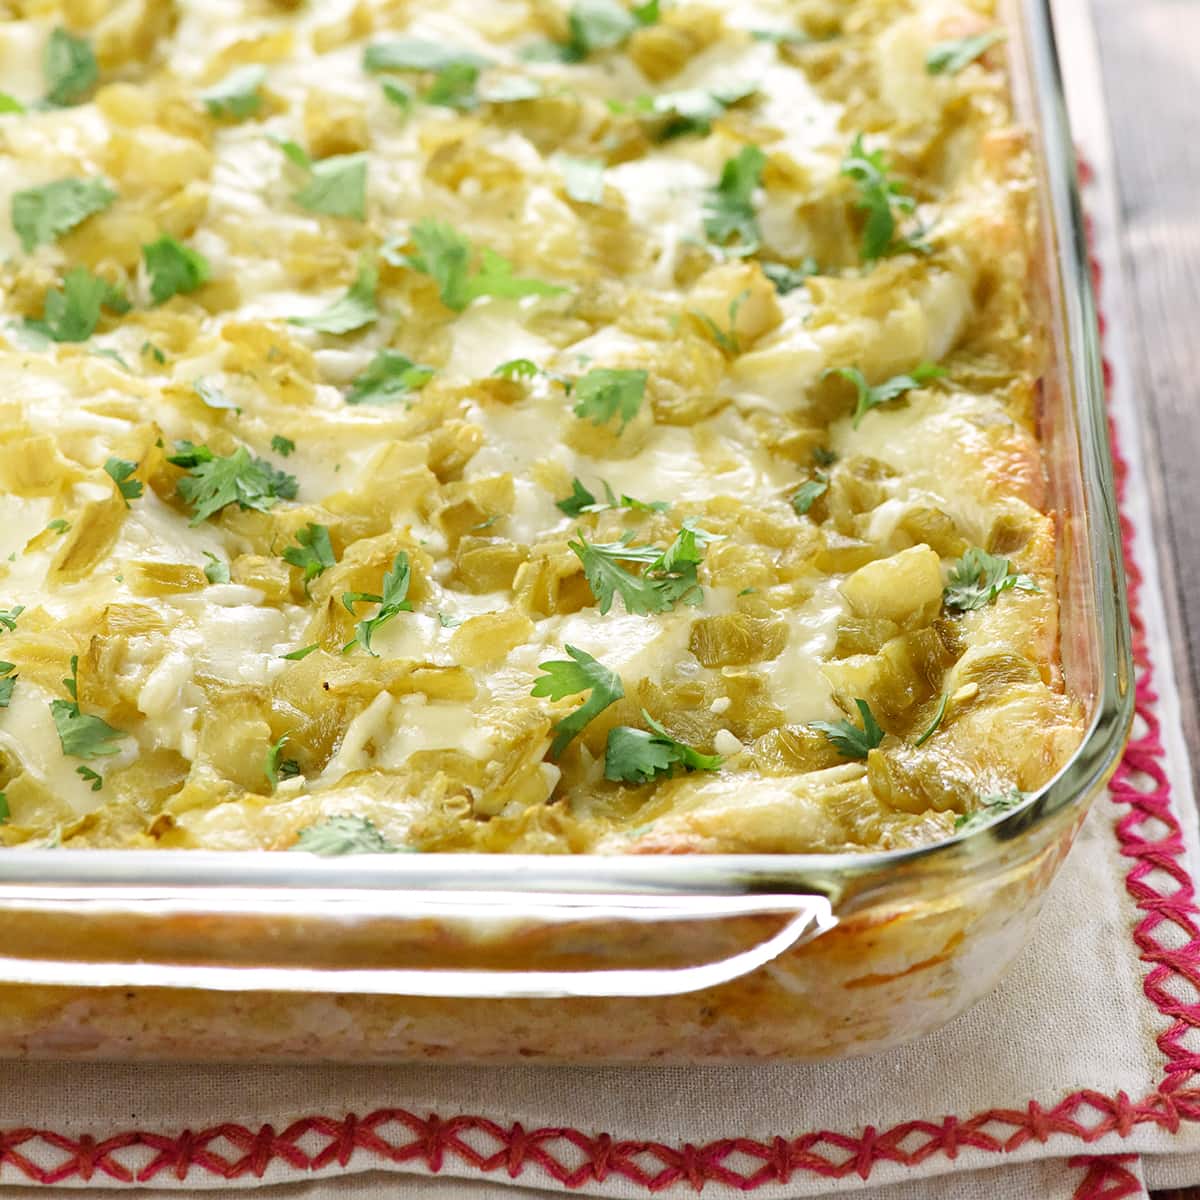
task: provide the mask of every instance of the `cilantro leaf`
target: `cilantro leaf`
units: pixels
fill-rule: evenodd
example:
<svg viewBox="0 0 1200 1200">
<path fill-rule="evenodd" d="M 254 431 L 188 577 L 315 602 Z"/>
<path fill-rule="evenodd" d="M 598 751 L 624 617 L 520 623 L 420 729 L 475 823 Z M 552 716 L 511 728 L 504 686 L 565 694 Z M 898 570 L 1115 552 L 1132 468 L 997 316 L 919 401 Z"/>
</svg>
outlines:
<svg viewBox="0 0 1200 1200">
<path fill-rule="evenodd" d="M 852 420 L 854 429 L 858 427 L 864 416 L 876 407 L 901 397 L 909 391 L 922 387 L 927 383 L 946 375 L 946 371 L 935 364 L 926 362 L 919 365 L 910 373 L 893 377 L 874 387 L 869 386 L 862 372 L 856 368 L 846 367 L 829 369 L 823 372 L 823 378 L 833 375 L 841 377 L 854 385 L 857 393 L 856 405 Z"/>
<path fill-rule="evenodd" d="M 845 720 L 834 723 L 819 721 L 810 723 L 810 727 L 823 733 L 845 757 L 855 759 L 866 759 L 870 751 L 880 745 L 886 734 L 878 724 L 867 702 L 856 698 L 855 703 L 863 721 L 862 729 Z"/>
<path fill-rule="evenodd" d="M 43 185 L 13 192 L 10 208 L 12 224 L 27 254 L 40 244 L 51 242 L 72 229 L 94 214 L 107 210 L 116 198 L 116 193 L 102 180 L 95 178 L 66 178 Z"/>
<path fill-rule="evenodd" d="M 518 378 L 531 379 L 541 374 L 541 369 L 531 359 L 521 358 L 508 361 L 497 366 L 491 373 L 495 376 L 511 380 Z"/>
<path fill-rule="evenodd" d="M 131 507 L 129 501 L 140 497 L 143 493 L 143 485 L 141 481 L 131 478 L 137 467 L 137 463 L 112 456 L 106 460 L 103 468 L 113 481 L 127 508 Z"/>
<path fill-rule="evenodd" d="M 0 610 L 0 625 L 6 630 L 10 632 L 15 630 L 18 618 L 25 610 L 24 605 L 16 605 L 12 609 L 4 610 Z"/>
<path fill-rule="evenodd" d="M 347 404 L 389 404 L 395 402 L 408 393 L 422 388 L 434 375 L 433 369 L 413 362 L 404 355 L 387 349 L 378 352 L 361 375 L 354 379 L 346 399 Z"/>
<path fill-rule="evenodd" d="M 11 816 L 11 812 L 6 793 L 0 791 L 0 824 L 7 822 Z"/>
<path fill-rule="evenodd" d="M 632 370 L 597 368 L 589 372 L 578 380 L 574 389 L 575 403 L 573 411 L 579 417 L 589 419 L 596 425 L 603 425 L 619 415 L 621 431 L 637 415 L 644 398 L 649 373 L 644 370 Z"/>
<path fill-rule="evenodd" d="M 46 86 L 46 98 L 51 104 L 64 107 L 79 104 L 87 97 L 99 78 L 98 65 L 90 44 L 86 38 L 78 37 L 60 27 L 53 30 L 47 42 L 43 56 L 43 70 Z"/>
<path fill-rule="evenodd" d="M 409 90 L 389 80 L 385 80 L 382 84 L 382 90 L 386 99 L 399 108 L 407 115 L 413 107 L 413 95 Z"/>
<path fill-rule="evenodd" d="M 119 752 L 118 742 L 127 735 L 109 725 L 99 717 L 82 713 L 78 703 L 78 655 L 70 658 L 71 676 L 61 681 L 71 697 L 71 701 L 53 700 L 49 705 L 64 755 L 86 759 L 111 756 Z"/>
<path fill-rule="evenodd" d="M 939 706 L 930 724 L 922 734 L 912 743 L 918 748 L 925 744 L 934 734 L 940 726 L 944 718 L 950 697 L 948 692 L 942 695 Z"/>
<path fill-rule="evenodd" d="M 0 708 L 7 708 L 10 704 L 16 683 L 19 677 L 13 673 L 16 669 L 15 664 L 8 662 L 0 662 Z"/>
<path fill-rule="evenodd" d="M 295 450 L 296 446 L 294 440 L 279 434 L 272 436 L 270 445 L 273 451 L 286 458 Z"/>
<path fill-rule="evenodd" d="M 374 633 L 383 625 L 402 612 L 412 612 L 412 604 L 406 599 L 411 579 L 409 559 L 403 550 L 396 555 L 391 571 L 384 575 L 382 595 L 345 592 L 342 597 L 343 605 L 352 615 L 356 615 L 354 605 L 360 601 L 380 605 L 373 617 L 360 621 L 356 628 L 355 638 L 343 648 L 343 653 L 347 653 L 358 643 L 369 653 L 378 657 L 371 644 Z"/>
<path fill-rule="evenodd" d="M 236 68 L 213 87 L 202 93 L 200 98 L 211 116 L 238 121 L 257 115 L 262 105 L 261 88 L 267 76 L 264 66 L 253 64 Z"/>
<path fill-rule="evenodd" d="M 478 107 L 479 98 L 475 91 L 480 69 L 468 63 L 453 63 L 438 72 L 429 88 L 423 93 L 422 98 L 428 104 L 464 111 L 470 111 Z"/>
<path fill-rule="evenodd" d="M 281 659 L 292 661 L 301 661 L 320 648 L 320 643 L 314 643 L 281 655 Z"/>
<path fill-rule="evenodd" d="M 308 211 L 326 215 L 365 220 L 368 164 L 368 156 L 365 151 L 333 156 L 310 163 L 310 181 L 292 196 L 293 200 Z"/>
<path fill-rule="evenodd" d="M 143 245 L 142 249 L 144 261 L 151 280 L 150 293 L 152 304 L 159 305 L 177 294 L 185 294 L 194 291 L 210 278 L 210 267 L 204 256 L 169 235 L 164 235 L 155 242 Z"/>
<path fill-rule="evenodd" d="M 1040 592 L 1038 585 L 1029 575 L 1017 573 L 1008 559 L 990 554 L 977 546 L 967 550 L 950 573 L 944 593 L 944 602 L 947 608 L 965 612 L 979 609 L 995 602 L 1001 593 L 1008 590 Z"/>
<path fill-rule="evenodd" d="M 609 731 L 605 757 L 605 777 L 611 781 L 639 784 L 650 782 L 659 777 L 672 775 L 676 766 L 682 766 L 685 771 L 717 771 L 725 760 L 719 755 L 704 755 L 673 737 L 643 709 L 642 715 L 651 732 L 625 726 L 618 726 Z"/>
<path fill-rule="evenodd" d="M 730 108 L 753 96 L 758 91 L 754 83 L 742 86 L 715 90 L 695 88 L 640 96 L 631 103 L 610 100 L 609 107 L 617 113 L 627 112 L 653 127 L 654 136 L 661 142 L 688 135 L 704 135 L 711 131 L 712 124 Z"/>
<path fill-rule="evenodd" d="M 602 204 L 604 197 L 604 179 L 605 165 L 602 160 L 561 155 L 557 160 L 563 175 L 565 188 L 569 197 L 577 202 L 592 205 Z"/>
<path fill-rule="evenodd" d="M 993 46 L 1006 39 L 1002 30 L 991 30 L 972 36 L 939 42 L 930 49 L 926 56 L 926 69 L 930 75 L 955 75 L 982 55 Z"/>
<path fill-rule="evenodd" d="M 364 257 L 355 281 L 345 295 L 334 302 L 325 309 L 309 317 L 290 318 L 290 323 L 330 334 L 345 334 L 362 328 L 378 319 L 379 313 L 375 300 L 378 283 L 378 268 L 372 260 Z"/>
<path fill-rule="evenodd" d="M 96 792 L 101 790 L 103 786 L 103 776 L 92 769 L 84 765 L 80 765 L 75 768 L 75 773 L 81 777 L 85 782 L 91 782 L 91 791 Z"/>
<path fill-rule="evenodd" d="M 282 752 L 291 735 L 285 733 L 273 744 L 269 747 L 264 764 L 264 774 L 270 785 L 272 793 L 277 790 L 280 781 L 299 776 L 302 772 L 297 759 L 281 759 Z"/>
<path fill-rule="evenodd" d="M 801 485 L 791 499 L 792 506 L 798 515 L 804 515 L 808 513 L 815 501 L 827 492 L 829 487 L 829 477 L 824 472 L 816 471 L 813 478 Z"/>
<path fill-rule="evenodd" d="M 456 311 L 462 311 L 474 300 L 483 296 L 518 298 L 531 295 L 553 296 L 566 290 L 539 280 L 516 277 L 508 260 L 488 248 L 482 249 L 478 268 L 471 270 L 472 248 L 469 240 L 446 223 L 427 218 L 417 223 L 410 232 L 417 252 L 399 260 L 419 272 L 427 275 L 437 283 L 443 304 Z"/>
<path fill-rule="evenodd" d="M 244 445 L 230 456 L 217 456 L 206 446 L 194 446 L 186 441 L 177 444 L 177 454 L 167 458 L 169 462 L 186 468 L 189 473 L 178 480 L 178 493 L 193 509 L 191 524 L 195 526 L 230 504 L 237 503 L 241 510 L 268 511 L 280 498 L 295 499 L 298 487 L 297 480 L 261 458 L 253 457 Z"/>
<path fill-rule="evenodd" d="M 980 797 L 977 808 L 973 812 L 960 814 L 955 818 L 955 832 L 965 832 L 988 825 L 996 818 L 1018 806 L 1028 798 L 1028 794 L 1014 787 L 1008 793 L 991 795 Z"/>
<path fill-rule="evenodd" d="M 787 295 L 803 286 L 810 277 L 819 273 L 819 266 L 814 258 L 807 257 L 795 268 L 782 263 L 770 262 L 762 262 L 761 266 L 764 274 L 774 285 L 778 294 Z"/>
<path fill-rule="evenodd" d="M 568 40 L 564 43 L 538 44 L 527 49 L 524 56 L 537 60 L 553 60 L 569 63 L 581 62 L 595 52 L 618 48 L 641 26 L 656 23 L 659 19 L 659 2 L 654 0 L 627 9 L 615 0 L 576 0 L 568 15 Z"/>
<path fill-rule="evenodd" d="M 395 853 L 399 848 L 388 842 L 369 819 L 355 815 L 336 815 L 300 831 L 296 844 L 290 849 L 325 856 L 372 853 Z"/>
<path fill-rule="evenodd" d="M 924 239 L 924 229 L 905 236 L 898 235 L 896 213 L 912 214 L 916 207 L 916 200 L 908 194 L 902 181 L 892 178 L 882 149 L 868 153 L 863 144 L 863 134 L 858 134 L 842 163 L 841 173 L 857 182 L 859 193 L 855 206 L 866 214 L 860 253 L 863 260 L 870 263 L 886 256 L 908 251 L 925 255 L 932 250 Z"/>
<path fill-rule="evenodd" d="M 737 246 L 730 252 L 745 255 L 753 253 L 762 241 L 753 201 L 756 190 L 761 186 L 761 176 L 767 160 L 766 154 L 757 146 L 750 145 L 743 148 L 738 155 L 726 161 L 718 184 L 707 193 L 704 209 L 704 226 L 708 240 L 725 248 L 736 238 Z"/>
<path fill-rule="evenodd" d="M 337 564 L 330 539 L 328 528 L 319 524 L 309 523 L 306 527 L 295 534 L 297 545 L 285 548 L 282 556 L 286 562 L 303 570 L 306 591 L 310 582 Z"/>
<path fill-rule="evenodd" d="M 193 383 L 193 388 L 196 394 L 207 407 L 216 410 L 235 411 L 240 413 L 240 408 L 221 389 L 201 378 L 197 378 Z"/>
<path fill-rule="evenodd" d="M 26 107 L 18 100 L 7 93 L 0 92 L 0 115 L 9 114 L 22 114 L 26 112 Z"/>
<path fill-rule="evenodd" d="M 572 495 L 556 502 L 556 506 L 567 515 L 574 517 L 582 514 L 624 509 L 640 512 L 666 512 L 670 506 L 666 501 L 644 502 L 623 494 L 618 498 L 607 481 L 601 480 L 606 496 L 605 502 L 598 502 L 596 498 L 582 483 L 578 478 L 572 478 Z"/>
<path fill-rule="evenodd" d="M 204 551 L 205 556 L 210 561 L 203 567 L 205 576 L 209 583 L 214 585 L 227 584 L 231 581 L 230 570 L 228 564 L 222 561 L 209 551 Z"/>
<path fill-rule="evenodd" d="M 690 315 L 696 318 L 703 324 L 717 346 L 726 354 L 732 357 L 741 354 L 741 348 L 737 330 L 737 318 L 741 308 L 750 295 L 750 290 L 746 289 L 731 301 L 728 308 L 729 329 L 723 330 L 707 313 L 697 310 L 689 310 Z"/>
<path fill-rule="evenodd" d="M 660 552 L 655 546 L 635 545 L 627 540 L 614 543 L 589 543 L 581 533 L 576 534 L 579 540 L 567 543 L 583 564 L 586 579 L 597 601 L 602 615 L 610 611 L 615 595 L 619 593 L 627 612 L 633 615 L 670 611 L 678 602 L 696 606 L 702 599 L 697 568 L 703 560 L 702 547 L 714 537 L 686 522 L 667 550 Z M 628 562 L 644 564 L 642 573 L 638 575 L 620 564 Z"/>
<path fill-rule="evenodd" d="M 593 718 L 625 694 L 620 677 L 585 652 L 568 644 L 564 648 L 572 661 L 560 660 L 541 663 L 538 668 L 546 674 L 536 679 L 531 694 L 535 697 L 548 697 L 555 701 L 586 691 L 590 693 L 588 699 L 576 710 L 556 723 L 554 727 L 555 735 L 550 748 L 550 759 L 557 761 L 566 747 Z"/>
<path fill-rule="evenodd" d="M 480 69 L 490 65 L 490 60 L 466 49 L 415 37 L 406 37 L 397 39 L 373 43 L 365 49 L 363 64 L 368 72 L 426 72 L 437 73 L 457 65 L 465 65 Z"/>
<path fill-rule="evenodd" d="M 46 293 L 43 304 L 43 315 L 41 319 L 24 321 L 24 327 L 57 342 L 79 343 L 88 340 L 99 323 L 102 306 L 119 313 L 127 312 L 130 307 L 122 292 L 107 281 L 91 274 L 85 268 L 75 267 L 65 276 L 61 289 L 52 289 Z"/>
</svg>

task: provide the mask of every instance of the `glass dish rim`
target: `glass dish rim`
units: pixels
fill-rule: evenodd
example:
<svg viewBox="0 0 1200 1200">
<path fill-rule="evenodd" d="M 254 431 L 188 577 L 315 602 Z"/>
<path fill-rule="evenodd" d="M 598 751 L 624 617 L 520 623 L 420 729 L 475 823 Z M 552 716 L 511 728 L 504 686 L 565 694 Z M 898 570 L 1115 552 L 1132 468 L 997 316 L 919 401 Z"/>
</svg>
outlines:
<svg viewBox="0 0 1200 1200">
<path fill-rule="evenodd" d="M 8 849 L 0 855 L 0 891 L 58 888 L 181 890 L 199 902 L 203 891 L 236 888 L 315 889 L 367 895 L 399 890 L 505 891 L 533 895 L 555 892 L 734 894 L 766 891 L 840 893 L 850 884 L 893 877 L 920 863 L 922 870 L 955 869 L 1044 824 L 1092 793 L 1109 775 L 1118 761 L 1133 718 L 1133 660 L 1096 307 L 1074 149 L 1068 120 L 1050 0 L 1006 0 L 1025 53 L 1009 53 L 1014 84 L 1030 91 L 1029 115 L 1037 120 L 1044 217 L 1055 252 L 1046 256 L 1060 276 L 1053 281 L 1067 356 L 1066 378 L 1075 411 L 1088 522 L 1088 549 L 1097 581 L 1096 620 L 1102 663 L 1093 716 L 1070 760 L 1052 780 L 992 824 L 932 844 L 904 850 L 810 854 L 735 854 L 670 856 L 461 854 L 366 856 L 331 860 L 271 851 Z"/>
</svg>

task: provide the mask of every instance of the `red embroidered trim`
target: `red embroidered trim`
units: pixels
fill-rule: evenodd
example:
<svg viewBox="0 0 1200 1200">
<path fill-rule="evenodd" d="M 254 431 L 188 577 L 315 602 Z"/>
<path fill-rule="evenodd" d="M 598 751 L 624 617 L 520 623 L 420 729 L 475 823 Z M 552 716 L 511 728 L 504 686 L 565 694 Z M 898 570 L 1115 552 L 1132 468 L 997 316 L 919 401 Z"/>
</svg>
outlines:
<svg viewBox="0 0 1200 1200">
<path fill-rule="evenodd" d="M 1143 984 L 1147 999 L 1172 1023 L 1156 1041 L 1167 1061 L 1162 1082 L 1151 1094 L 1134 1102 L 1122 1091 L 1112 1098 L 1090 1090 L 1075 1092 L 1048 1109 L 1031 1100 L 1024 1109 L 991 1109 L 964 1120 L 947 1115 L 941 1122 L 908 1121 L 881 1132 L 870 1126 L 855 1134 L 821 1131 L 763 1141 L 730 1137 L 702 1145 L 613 1140 L 607 1133 L 592 1135 L 566 1126 L 527 1130 L 519 1123 L 506 1127 L 483 1116 L 423 1117 L 403 1109 L 382 1109 L 366 1116 L 306 1117 L 277 1132 L 269 1123 L 256 1130 L 232 1123 L 175 1134 L 133 1130 L 101 1141 L 30 1128 L 0 1130 L 0 1177 L 7 1167 L 42 1185 L 100 1176 L 122 1183 L 146 1183 L 168 1174 L 181 1182 L 194 1172 L 228 1179 L 260 1178 L 278 1162 L 304 1173 L 346 1166 L 357 1156 L 373 1165 L 416 1163 L 436 1174 L 450 1162 L 473 1173 L 541 1174 L 570 1189 L 616 1177 L 655 1193 L 681 1184 L 698 1191 L 709 1184 L 745 1192 L 807 1174 L 838 1180 L 854 1174 L 866 1181 L 880 1162 L 915 1167 L 938 1155 L 953 1161 L 964 1146 L 997 1155 L 1057 1136 L 1089 1144 L 1114 1133 L 1123 1139 L 1141 1125 L 1156 1125 L 1174 1134 L 1183 1122 L 1200 1122 L 1200 1090 L 1189 1087 L 1200 1068 L 1200 1055 L 1185 1045 L 1186 1034 L 1200 1026 L 1200 1004 L 1175 997 L 1169 984 L 1183 980 L 1186 994 L 1200 994 L 1200 932 L 1192 882 L 1183 863 L 1183 833 L 1172 811 L 1145 628 L 1139 605 L 1142 576 L 1132 556 L 1133 525 L 1120 517 L 1131 603 L 1137 676 L 1135 708 L 1146 730 L 1130 742 L 1110 785 L 1113 802 L 1128 808 L 1115 827 L 1122 853 L 1135 863 L 1126 878 L 1126 888 L 1142 916 L 1132 933 L 1142 959 L 1151 965 Z M 1137 1156 L 1072 1157 L 1068 1164 L 1087 1171 L 1074 1200 L 1117 1200 L 1145 1194 L 1135 1176 L 1122 1165 Z M 39 1166 L 20 1148 L 61 1150 L 63 1161 L 52 1167 Z M 1123 499 L 1128 468 L 1113 440 L 1118 496 Z M 316 1136 L 328 1141 L 313 1153 L 298 1143 Z M 1093 276 L 1099 293 L 1100 269 L 1093 261 Z M 1148 791 L 1136 786 L 1139 778 L 1150 781 Z M 1155 877 L 1167 879 L 1162 891 Z"/>
</svg>

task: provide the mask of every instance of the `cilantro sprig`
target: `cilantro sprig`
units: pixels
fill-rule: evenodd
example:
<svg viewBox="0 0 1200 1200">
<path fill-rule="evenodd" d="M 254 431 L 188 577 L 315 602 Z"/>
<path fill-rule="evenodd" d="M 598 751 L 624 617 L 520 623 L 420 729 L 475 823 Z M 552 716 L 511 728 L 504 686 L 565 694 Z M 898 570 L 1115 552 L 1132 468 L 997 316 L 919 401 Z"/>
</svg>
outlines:
<svg viewBox="0 0 1200 1200">
<path fill-rule="evenodd" d="M 168 462 L 184 468 L 188 473 L 179 479 L 178 494 L 193 508 L 192 525 L 197 525 L 234 502 L 243 510 L 267 511 L 281 499 L 295 499 L 299 481 L 265 460 L 251 455 L 246 447 L 240 447 L 230 456 L 217 456 L 208 446 L 182 441 L 176 444 L 176 453 L 168 457 Z"/>
<path fill-rule="evenodd" d="M 96 178 L 66 178 L 13 193 L 10 206 L 12 224 L 20 239 L 24 250 L 27 254 L 40 244 L 52 242 L 93 215 L 108 209 L 116 199 L 116 193 L 103 180 Z"/>
<path fill-rule="evenodd" d="M 411 574 L 408 556 L 404 551 L 398 551 L 391 570 L 384 575 L 381 594 L 358 592 L 345 592 L 342 597 L 342 604 L 352 616 L 356 615 L 355 604 L 364 602 L 379 605 L 378 611 L 371 617 L 358 622 L 354 639 L 343 647 L 343 653 L 348 653 L 357 644 L 373 656 L 379 657 L 372 647 L 372 639 L 378 629 L 401 613 L 412 611 L 412 605 L 406 598 L 410 586 Z"/>
<path fill-rule="evenodd" d="M 909 373 L 895 376 L 874 387 L 868 385 L 866 378 L 859 369 L 851 367 L 832 368 L 825 371 L 821 377 L 838 376 L 853 384 L 856 390 L 856 405 L 852 419 L 853 427 L 857 429 L 866 414 L 876 408 L 946 375 L 946 371 L 938 365 L 926 362 L 920 364 Z"/>
<path fill-rule="evenodd" d="M 589 695 L 583 704 L 555 724 L 550 756 L 554 760 L 558 759 L 568 744 L 601 712 L 625 694 L 621 678 L 584 651 L 567 644 L 565 649 L 570 659 L 542 662 L 539 667 L 545 674 L 536 679 L 531 694 L 535 697 L 547 697 L 556 701 L 587 691 Z"/>
<path fill-rule="evenodd" d="M 14 674 L 17 666 L 9 661 L 0 662 L 0 708 L 7 708 L 11 701 L 19 676 Z"/>
<path fill-rule="evenodd" d="M 661 142 L 688 135 L 707 135 L 711 130 L 712 124 L 730 109 L 756 94 L 756 85 L 749 85 L 713 90 L 694 88 L 640 96 L 631 102 L 609 100 L 609 109 L 618 114 L 628 113 L 643 123 L 654 138 Z"/>
<path fill-rule="evenodd" d="M 50 709 L 64 755 L 85 759 L 114 756 L 121 750 L 118 744 L 127 735 L 111 726 L 101 718 L 82 712 L 78 702 L 78 655 L 70 658 L 70 676 L 61 680 L 70 697 L 70 701 L 59 699 L 50 702 Z"/>
<path fill-rule="evenodd" d="M 648 372 L 644 370 L 598 368 L 590 371 L 575 382 L 573 391 L 575 402 L 573 410 L 576 415 L 601 426 L 619 416 L 621 432 L 637 414 L 643 401 L 648 380 Z"/>
<path fill-rule="evenodd" d="M 311 212 L 363 221 L 366 217 L 367 182 L 369 158 L 364 151 L 307 161 L 308 182 L 292 195 L 292 199 L 301 207 Z"/>
<path fill-rule="evenodd" d="M 567 543 L 583 564 L 585 577 L 603 615 L 609 612 L 618 593 L 627 612 L 633 615 L 670 611 L 677 603 L 697 606 L 703 599 L 697 569 L 703 560 L 703 548 L 715 537 L 686 521 L 665 552 L 653 546 L 632 544 L 632 537 L 613 543 L 591 543 L 578 531 L 577 540 Z M 623 564 L 642 564 L 642 573 L 636 573 Z"/>
<path fill-rule="evenodd" d="M 264 764 L 264 774 L 270 785 L 272 793 L 277 790 L 280 781 L 299 776 L 302 772 L 299 762 L 295 759 L 282 759 L 282 753 L 291 736 L 285 733 L 269 747 Z"/>
<path fill-rule="evenodd" d="M 538 43 L 526 49 L 524 56 L 535 61 L 581 62 L 595 53 L 620 47 L 639 27 L 656 23 L 660 16 L 660 0 L 653 0 L 627 8 L 615 0 L 576 0 L 568 15 L 568 36 L 565 42 Z"/>
<path fill-rule="evenodd" d="M 395 853 L 399 848 L 387 841 L 372 822 L 365 817 L 347 814 L 333 816 L 299 831 L 297 842 L 289 849 L 325 856 L 372 853 Z"/>
<path fill-rule="evenodd" d="M 858 134 L 842 163 L 841 174 L 855 180 L 858 186 L 857 207 L 866 214 L 860 251 L 863 262 L 872 263 L 883 257 L 906 252 L 928 254 L 932 250 L 925 238 L 925 230 L 920 227 L 905 236 L 898 232 L 897 214 L 910 215 L 915 212 L 916 200 L 906 192 L 906 184 L 892 176 L 883 151 L 879 150 L 868 152 L 863 143 L 863 134 Z"/>
<path fill-rule="evenodd" d="M 866 760 L 870 751 L 880 745 L 885 735 L 874 716 L 868 702 L 862 699 L 856 699 L 855 703 L 863 722 L 862 729 L 846 720 L 834 723 L 820 721 L 810 722 L 810 727 L 824 734 L 845 757 Z"/>
<path fill-rule="evenodd" d="M 707 193 L 703 212 L 705 233 L 710 241 L 734 254 L 747 256 L 757 250 L 762 240 L 754 204 L 754 196 L 761 184 L 762 173 L 768 158 L 758 145 L 745 146 L 736 156 L 726 161 L 717 185 Z"/>
<path fill-rule="evenodd" d="M 256 115 L 260 110 L 262 102 L 261 88 L 268 74 L 264 66 L 253 64 L 236 68 L 215 85 L 201 94 L 200 98 L 211 116 L 232 121 L 240 121 Z"/>
<path fill-rule="evenodd" d="M 673 775 L 676 766 L 688 771 L 717 771 L 725 761 L 721 755 L 705 755 L 675 738 L 643 708 L 642 716 L 650 731 L 619 725 L 610 731 L 606 745 L 605 775 L 610 781 L 637 784 L 650 782 L 660 777 Z"/>
<path fill-rule="evenodd" d="M 46 100 L 53 106 L 72 106 L 84 102 L 99 79 L 98 64 L 89 41 L 60 27 L 51 32 L 43 54 L 43 70 L 46 86 Z"/>
<path fill-rule="evenodd" d="M 791 498 L 792 505 L 797 515 L 806 515 L 810 510 L 815 502 L 829 490 L 829 475 L 821 470 L 815 470 L 812 478 L 801 484 Z"/>
<path fill-rule="evenodd" d="M 395 403 L 404 396 L 423 387 L 434 375 L 434 369 L 413 362 L 403 354 L 385 348 L 376 354 L 363 373 L 354 379 L 345 400 L 349 405 Z"/>
<path fill-rule="evenodd" d="M 438 73 L 455 66 L 470 66 L 480 70 L 490 64 L 490 60 L 472 51 L 445 43 L 414 37 L 402 37 L 373 43 L 365 48 L 363 61 L 364 69 L 372 73 L 403 72 Z"/>
<path fill-rule="evenodd" d="M 1002 592 L 1010 590 L 1037 592 L 1042 591 L 1031 576 L 1017 572 L 1007 558 L 990 554 L 977 546 L 966 551 L 951 571 L 944 592 L 944 604 L 948 608 L 962 612 L 976 610 L 995 602 Z"/>
<path fill-rule="evenodd" d="M 486 246 L 480 250 L 477 263 L 473 266 L 474 253 L 470 240 L 445 222 L 427 217 L 413 226 L 411 236 L 416 252 L 410 255 L 397 254 L 393 247 L 385 247 L 384 256 L 395 265 L 406 265 L 434 280 L 444 304 L 455 311 L 462 311 L 476 299 L 485 296 L 516 298 L 534 295 L 549 296 L 561 294 L 565 288 L 535 279 L 514 276 L 511 262 Z"/>
<path fill-rule="evenodd" d="M 282 556 L 285 561 L 303 571 L 303 579 L 306 592 L 312 581 L 337 564 L 327 526 L 309 523 L 306 527 L 296 532 L 295 537 L 297 545 L 285 547 Z"/>
</svg>

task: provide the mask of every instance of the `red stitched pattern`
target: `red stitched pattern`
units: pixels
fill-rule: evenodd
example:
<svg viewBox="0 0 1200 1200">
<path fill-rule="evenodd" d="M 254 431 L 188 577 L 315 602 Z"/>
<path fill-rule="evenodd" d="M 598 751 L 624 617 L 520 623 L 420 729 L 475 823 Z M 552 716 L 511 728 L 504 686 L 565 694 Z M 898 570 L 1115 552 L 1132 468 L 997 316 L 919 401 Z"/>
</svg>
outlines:
<svg viewBox="0 0 1200 1200">
<path fill-rule="evenodd" d="M 1135 707 L 1146 731 L 1130 742 L 1110 785 L 1113 802 L 1127 809 L 1115 827 L 1122 854 L 1133 861 L 1125 886 L 1142 916 L 1133 930 L 1134 943 L 1150 967 L 1143 984 L 1147 998 L 1171 1023 L 1156 1041 L 1166 1060 L 1163 1080 L 1152 1093 L 1134 1102 L 1122 1091 L 1112 1098 L 1090 1090 L 1074 1092 L 1047 1109 L 1034 1100 L 1022 1109 L 992 1109 L 968 1118 L 905 1122 L 881 1132 L 870 1126 L 851 1134 L 825 1130 L 764 1141 L 732 1137 L 700 1145 L 621 1140 L 564 1126 L 527 1130 L 479 1116 L 423 1117 L 403 1109 L 382 1109 L 369 1116 L 305 1117 L 278 1133 L 269 1123 L 255 1130 L 235 1123 L 179 1133 L 131 1131 L 100 1141 L 29 1128 L 0 1130 L 0 1179 L 15 1172 L 43 1185 L 102 1176 L 125 1184 L 205 1174 L 230 1180 L 263 1177 L 270 1165 L 283 1164 L 300 1173 L 347 1167 L 415 1163 L 435 1174 L 447 1167 L 485 1175 L 503 1172 L 513 1179 L 529 1174 L 534 1185 L 549 1179 L 571 1189 L 617 1177 L 653 1193 L 681 1185 L 698 1191 L 710 1185 L 745 1192 L 805 1175 L 839 1179 L 855 1174 L 865 1181 L 879 1162 L 915 1167 L 937 1156 L 953 1161 L 962 1147 L 999 1155 L 1054 1136 L 1089 1144 L 1114 1133 L 1124 1139 L 1138 1126 L 1153 1125 L 1173 1133 L 1185 1122 L 1200 1122 L 1200 1089 L 1190 1087 L 1200 1069 L 1200 1054 L 1188 1049 L 1184 1038 L 1200 1025 L 1200 1004 L 1173 996 L 1169 983 L 1184 980 L 1186 994 L 1200 994 L 1200 918 L 1183 858 L 1182 832 L 1172 810 L 1139 595 L 1143 579 L 1132 557 L 1133 525 L 1121 518 L 1131 605 L 1137 678 Z M 1116 1200 L 1145 1195 L 1138 1180 L 1123 1165 L 1137 1156 L 1072 1157 L 1068 1164 L 1086 1172 L 1074 1200 Z M 1113 440 L 1118 496 L 1123 498 L 1128 468 Z M 50 1148 L 63 1153 L 56 1166 L 40 1166 Z M 300 1146 L 323 1138 L 326 1144 L 313 1152 Z M 1092 263 L 1098 293 L 1101 271 Z"/>
</svg>

